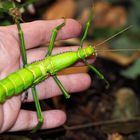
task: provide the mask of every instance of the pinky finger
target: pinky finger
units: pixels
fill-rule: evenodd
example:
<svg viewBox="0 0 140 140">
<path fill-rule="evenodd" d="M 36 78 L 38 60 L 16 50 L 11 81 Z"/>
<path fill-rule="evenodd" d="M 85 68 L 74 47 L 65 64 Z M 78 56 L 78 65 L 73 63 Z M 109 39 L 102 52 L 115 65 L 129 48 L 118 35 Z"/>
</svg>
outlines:
<svg viewBox="0 0 140 140">
<path fill-rule="evenodd" d="M 17 120 L 13 126 L 9 131 L 18 131 L 27 130 L 31 130 L 36 126 L 38 122 L 36 112 L 33 111 L 21 110 L 17 119 Z M 48 111 L 45 111 L 43 112 L 44 120 L 43 124 L 41 128 L 42 129 L 46 129 L 53 128 L 63 125 L 66 120 L 66 116 L 64 112 L 60 110 L 52 110 Z"/>
</svg>

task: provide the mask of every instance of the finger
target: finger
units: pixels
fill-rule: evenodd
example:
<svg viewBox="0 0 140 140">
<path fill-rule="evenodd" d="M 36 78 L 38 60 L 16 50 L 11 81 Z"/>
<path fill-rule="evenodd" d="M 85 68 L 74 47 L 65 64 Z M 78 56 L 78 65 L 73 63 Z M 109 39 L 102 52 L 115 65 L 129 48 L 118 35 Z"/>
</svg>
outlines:
<svg viewBox="0 0 140 140">
<path fill-rule="evenodd" d="M 38 122 L 36 112 L 32 111 L 21 110 L 17 119 L 17 120 L 13 126 L 9 131 L 15 131 L 26 130 L 30 130 L 34 128 L 37 124 Z M 43 124 L 41 128 L 44 129 L 54 128 L 63 125 L 66 120 L 66 116 L 64 112 L 59 110 L 49 110 L 51 111 L 47 111 L 43 112 L 44 120 Z"/>
<path fill-rule="evenodd" d="M 39 20 L 41 21 L 36 21 L 28 23 L 23 23 L 22 25 L 22 29 L 24 33 L 25 42 L 26 48 L 32 48 L 42 44 L 48 43 L 50 41 L 50 37 L 53 29 L 57 26 L 61 24 L 61 23 L 65 21 L 62 19 L 58 19 L 60 20 L 53 20 L 47 21 Z M 65 39 L 74 37 L 78 35 L 80 35 L 79 34 L 81 30 L 81 25 L 76 21 L 71 19 L 67 19 L 66 21 L 66 25 L 58 32 L 57 40 L 60 39 Z M 19 40 L 18 33 L 17 29 L 15 25 L 11 25 L 13 26 L 9 26 L 9 28 L 6 28 L 7 30 L 11 32 L 16 39 L 17 40 Z"/>
<path fill-rule="evenodd" d="M 58 77 L 61 82 L 65 88 L 69 93 L 79 92 L 85 90 L 89 87 L 91 83 L 91 79 L 89 75 L 85 73 L 81 73 L 79 74 L 80 73 L 76 74 L 64 75 L 58 76 Z M 48 77 L 44 82 L 42 82 L 36 86 L 38 94 L 39 99 L 44 99 L 52 97 L 59 95 L 63 94 L 62 93 L 60 89 L 56 83 L 53 79 L 52 77 Z M 33 98 L 31 93 L 31 89 L 29 89 L 29 96 L 27 100 L 27 102 L 32 101 L 33 101 Z M 23 95 L 24 97 L 24 94 Z"/>
<path fill-rule="evenodd" d="M 2 112 L 3 116 L 3 121 L 2 125 L 3 124 L 0 130 L 0 132 L 2 132 L 6 131 L 13 125 L 17 118 L 17 116 L 19 112 L 21 104 L 21 100 L 20 97 L 22 96 L 16 96 L 12 97 L 6 100 L 3 104 L 3 114 Z"/>
</svg>

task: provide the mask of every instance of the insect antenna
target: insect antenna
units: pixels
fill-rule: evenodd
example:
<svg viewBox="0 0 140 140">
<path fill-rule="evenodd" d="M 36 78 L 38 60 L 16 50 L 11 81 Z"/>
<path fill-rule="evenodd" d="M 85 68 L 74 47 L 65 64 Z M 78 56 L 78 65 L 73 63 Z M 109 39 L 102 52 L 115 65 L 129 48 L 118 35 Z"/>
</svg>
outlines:
<svg viewBox="0 0 140 140">
<path fill-rule="evenodd" d="M 96 52 L 116 52 L 129 51 L 140 51 L 140 49 L 135 48 L 132 48 L 128 49 L 111 49 L 113 50 L 108 49 L 98 50 L 97 48 Z"/>
<path fill-rule="evenodd" d="M 92 70 L 96 73 L 96 76 L 97 74 L 99 78 L 105 81 L 106 85 L 106 88 L 108 88 L 110 84 L 109 83 L 106 79 L 103 74 L 98 71 L 100 70 L 98 70 L 93 66 L 89 64 L 88 63 L 86 59 L 83 59 L 84 63 Z M 101 45 L 112 39 L 117 36 L 124 32 L 133 27 L 133 25 L 131 25 L 129 26 L 117 33 L 110 37 L 106 39 L 102 42 L 94 46 L 96 47 Z M 140 49 L 135 48 L 131 48 L 129 49 L 115 49 L 111 50 L 107 49 L 103 50 L 98 49 L 100 50 L 97 49 L 94 51 L 99 52 L 106 52 L 111 51 L 112 52 L 127 51 L 137 51 L 135 50 L 140 51 Z"/>
<path fill-rule="evenodd" d="M 101 45 L 107 42 L 117 36 L 124 32 L 133 27 L 133 25 L 131 25 L 129 26 L 115 34 L 110 37 L 106 39 L 102 42 L 96 45 L 96 47 Z"/>
<path fill-rule="evenodd" d="M 134 48 L 125 49 L 121 48 L 123 49 L 115 49 L 109 50 L 111 49 L 107 49 L 99 50 L 101 49 L 96 49 L 96 52 L 116 52 L 129 51 L 140 51 L 140 49 Z M 95 44 L 95 48 L 102 45 L 103 44 L 117 36 L 124 32 L 133 27 L 133 25 L 131 25 L 129 26 L 117 33 L 110 37 L 106 39 L 100 43 L 96 45 Z"/>
</svg>

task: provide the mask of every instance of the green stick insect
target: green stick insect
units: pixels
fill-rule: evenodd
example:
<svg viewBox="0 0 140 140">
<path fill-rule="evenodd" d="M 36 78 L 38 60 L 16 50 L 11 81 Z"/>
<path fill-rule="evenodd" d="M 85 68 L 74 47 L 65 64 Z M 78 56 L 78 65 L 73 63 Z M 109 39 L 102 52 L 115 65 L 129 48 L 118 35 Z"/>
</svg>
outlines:
<svg viewBox="0 0 140 140">
<path fill-rule="evenodd" d="M 10 9 L 10 13 L 13 17 L 17 26 L 18 32 L 19 33 L 20 47 L 23 64 L 23 68 L 20 69 L 15 72 L 10 74 L 6 77 L 4 79 L 0 80 L 0 103 L 4 103 L 8 98 L 21 94 L 23 91 L 27 91 L 28 88 L 31 88 L 32 94 L 34 99 L 37 112 L 38 123 L 36 127 L 32 130 L 32 132 L 36 132 L 42 125 L 44 119 L 42 114 L 40 105 L 36 89 L 36 85 L 47 78 L 48 76 L 52 76 L 64 95 L 67 99 L 71 97 L 59 80 L 57 76 L 57 72 L 68 67 L 72 65 L 79 60 L 83 60 L 84 63 L 93 71 L 97 74 L 99 78 L 107 82 L 107 81 L 103 75 L 93 66 L 89 64 L 88 63 L 86 59 L 88 57 L 94 55 L 96 55 L 96 50 L 90 45 L 84 48 L 83 47 L 83 43 L 87 35 L 88 30 L 92 20 L 92 12 L 90 15 L 87 22 L 86 23 L 85 28 L 82 39 L 81 38 L 80 46 L 77 51 L 73 52 L 65 52 L 60 54 L 54 55 L 52 55 L 52 52 L 54 45 L 55 40 L 57 36 L 57 32 L 65 25 L 65 21 L 56 27 L 52 30 L 52 33 L 49 46 L 48 47 L 48 52 L 46 53 L 46 57 L 42 60 L 35 62 L 31 64 L 27 64 L 27 59 L 25 47 L 24 36 L 23 32 L 20 25 L 21 17 L 17 8 L 16 7 L 15 3 L 13 1 L 13 7 L 14 8 Z M 121 34 L 124 30 L 120 32 Z"/>
</svg>

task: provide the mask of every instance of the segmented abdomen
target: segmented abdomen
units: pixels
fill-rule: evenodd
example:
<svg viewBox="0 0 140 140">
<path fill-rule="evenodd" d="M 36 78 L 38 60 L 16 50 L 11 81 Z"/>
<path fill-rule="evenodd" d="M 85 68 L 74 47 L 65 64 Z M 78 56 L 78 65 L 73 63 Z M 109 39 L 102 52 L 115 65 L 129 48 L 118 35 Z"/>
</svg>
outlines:
<svg viewBox="0 0 140 140">
<path fill-rule="evenodd" d="M 25 68 L 19 70 L 11 74 L 5 78 L 1 80 L 0 81 L 0 103 L 4 102 L 6 99 L 12 96 L 17 95 L 24 91 L 25 89 L 29 88 L 32 84 L 36 84 L 37 82 L 41 81 L 44 76 L 46 76 L 43 72 L 42 67 L 39 62 L 38 64 L 37 62 L 37 65 L 35 64 L 28 66 Z"/>
</svg>

